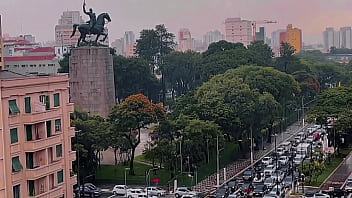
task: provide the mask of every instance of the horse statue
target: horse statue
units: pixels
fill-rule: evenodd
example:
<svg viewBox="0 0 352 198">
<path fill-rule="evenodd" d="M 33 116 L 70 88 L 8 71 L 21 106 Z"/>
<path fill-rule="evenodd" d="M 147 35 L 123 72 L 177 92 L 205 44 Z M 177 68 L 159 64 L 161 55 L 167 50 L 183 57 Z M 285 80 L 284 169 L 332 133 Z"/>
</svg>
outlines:
<svg viewBox="0 0 352 198">
<path fill-rule="evenodd" d="M 97 18 L 95 25 L 94 25 L 91 29 L 89 24 L 74 24 L 73 27 L 73 31 L 71 36 L 72 38 L 75 34 L 78 26 L 78 29 L 80 33 L 80 38 L 78 39 L 77 46 L 80 46 L 81 41 L 85 43 L 89 43 L 85 40 L 87 35 L 97 35 L 95 41 L 96 45 L 98 40 L 101 35 L 106 36 L 101 40 L 99 41 L 104 42 L 106 39 L 109 33 L 105 32 L 104 33 L 105 19 L 109 22 L 111 22 L 111 19 L 108 13 L 101 13 Z"/>
</svg>

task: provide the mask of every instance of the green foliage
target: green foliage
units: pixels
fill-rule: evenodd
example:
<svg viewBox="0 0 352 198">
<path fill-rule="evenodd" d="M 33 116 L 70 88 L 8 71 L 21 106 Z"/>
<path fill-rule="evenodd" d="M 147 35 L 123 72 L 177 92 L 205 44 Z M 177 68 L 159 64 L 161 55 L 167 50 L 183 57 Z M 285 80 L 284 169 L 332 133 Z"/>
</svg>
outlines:
<svg viewBox="0 0 352 198">
<path fill-rule="evenodd" d="M 210 44 L 207 50 L 207 51 L 204 52 L 203 55 L 206 56 L 214 54 L 225 51 L 230 50 L 236 49 L 240 49 L 244 50 L 245 48 L 245 46 L 241 43 L 234 43 L 228 42 L 224 40 L 221 40 L 221 41 L 213 43 Z"/>
<path fill-rule="evenodd" d="M 301 51 L 300 53 L 296 54 L 297 57 L 301 59 L 305 59 L 310 61 L 319 62 L 328 62 L 327 56 L 324 54 L 319 50 L 313 50 L 311 51 Z"/>
<path fill-rule="evenodd" d="M 260 66 L 272 66 L 273 64 L 273 59 L 272 59 L 274 55 L 270 46 L 264 43 L 264 41 L 253 41 L 248 47 L 248 51 L 251 55 L 252 56 L 252 60 L 251 63 Z"/>
<path fill-rule="evenodd" d="M 330 50 L 330 54 L 352 54 L 352 49 L 345 48 L 341 48 L 331 47 Z"/>
<path fill-rule="evenodd" d="M 58 70 L 58 73 L 69 73 L 69 60 L 70 54 L 66 53 L 63 55 L 63 59 L 62 59 L 59 61 L 60 67 Z"/>
<path fill-rule="evenodd" d="M 114 70 L 115 90 L 118 99 L 121 101 L 128 97 L 128 96 L 141 93 L 147 96 L 154 101 L 158 101 L 158 96 L 160 88 L 160 83 L 152 73 L 149 64 L 144 60 L 140 58 L 127 58 L 120 56 L 114 56 L 113 63 Z"/>
</svg>

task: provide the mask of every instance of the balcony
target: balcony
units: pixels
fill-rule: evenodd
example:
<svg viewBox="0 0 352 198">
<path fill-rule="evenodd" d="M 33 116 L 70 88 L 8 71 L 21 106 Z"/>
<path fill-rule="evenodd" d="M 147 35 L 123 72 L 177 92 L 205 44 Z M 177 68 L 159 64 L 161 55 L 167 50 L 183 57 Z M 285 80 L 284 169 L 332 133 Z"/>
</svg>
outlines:
<svg viewBox="0 0 352 198">
<path fill-rule="evenodd" d="M 18 172 L 13 172 L 12 175 L 12 180 L 13 184 L 23 179 L 22 175 L 23 176 L 22 172 L 23 173 L 22 171 Z"/>
<path fill-rule="evenodd" d="M 33 124 L 56 118 L 57 118 L 60 113 L 60 108 L 55 107 L 48 110 L 45 110 L 45 108 L 37 111 L 32 111 L 32 113 L 24 113 L 22 117 L 21 116 L 23 124 Z"/>
<path fill-rule="evenodd" d="M 64 193 L 64 191 L 61 184 L 60 186 L 58 186 L 48 191 L 49 192 L 42 193 L 38 195 L 34 196 L 34 198 L 41 198 L 54 197 L 58 197 L 63 195 Z"/>
<path fill-rule="evenodd" d="M 70 184 L 73 185 L 77 184 L 77 175 L 73 175 L 75 176 L 70 177 Z"/>
<path fill-rule="evenodd" d="M 62 133 L 60 134 L 55 134 L 55 135 L 48 138 L 45 138 L 32 141 L 28 141 L 24 142 L 24 151 L 29 152 L 34 152 L 39 150 L 44 149 L 48 147 L 51 147 L 61 143 L 63 138 L 63 134 Z"/>
<path fill-rule="evenodd" d="M 77 156 L 76 151 L 70 151 L 69 156 L 70 161 L 73 162 L 71 161 L 76 161 L 76 154 Z"/>
<path fill-rule="evenodd" d="M 10 150 L 11 154 L 18 153 L 19 153 L 21 149 L 20 148 L 20 144 L 19 143 L 15 143 L 10 145 Z"/>
<path fill-rule="evenodd" d="M 56 172 L 62 169 L 63 167 L 63 165 L 61 161 L 62 160 L 55 162 L 51 164 L 32 169 L 25 169 L 25 173 L 27 181 L 28 180 L 35 180 L 43 177 L 53 172 Z"/>
</svg>

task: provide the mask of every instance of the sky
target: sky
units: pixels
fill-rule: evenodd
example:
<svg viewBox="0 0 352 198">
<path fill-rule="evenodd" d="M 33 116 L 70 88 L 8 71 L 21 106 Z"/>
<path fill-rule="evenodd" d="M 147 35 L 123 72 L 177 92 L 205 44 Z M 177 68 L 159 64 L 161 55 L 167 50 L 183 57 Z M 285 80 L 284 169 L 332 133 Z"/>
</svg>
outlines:
<svg viewBox="0 0 352 198">
<path fill-rule="evenodd" d="M 217 29 L 224 33 L 224 22 L 226 18 L 235 17 L 239 17 L 250 20 L 270 20 L 277 21 L 277 24 L 270 24 L 266 25 L 268 36 L 272 31 L 285 28 L 290 23 L 303 30 L 303 39 L 305 43 L 322 43 L 322 32 L 327 27 L 333 27 L 338 28 L 346 26 L 352 26 L 352 0 L 86 0 L 87 8 L 91 6 L 97 15 L 103 12 L 108 12 L 112 18 L 112 22 L 108 24 L 110 42 L 121 37 L 125 31 L 134 31 L 137 35 L 143 29 L 153 28 L 156 24 L 165 24 L 170 31 L 176 34 L 180 28 L 189 28 L 193 37 L 200 39 L 208 31 Z M 72 10 L 78 10 L 82 12 L 82 6 L 83 0 L 0 0 L 0 13 L 2 16 L 2 25 L 3 33 L 7 33 L 13 36 L 24 34 L 33 34 L 39 42 L 50 41 L 54 41 L 54 28 L 63 11 Z M 88 19 L 85 14 L 83 19 Z"/>
</svg>

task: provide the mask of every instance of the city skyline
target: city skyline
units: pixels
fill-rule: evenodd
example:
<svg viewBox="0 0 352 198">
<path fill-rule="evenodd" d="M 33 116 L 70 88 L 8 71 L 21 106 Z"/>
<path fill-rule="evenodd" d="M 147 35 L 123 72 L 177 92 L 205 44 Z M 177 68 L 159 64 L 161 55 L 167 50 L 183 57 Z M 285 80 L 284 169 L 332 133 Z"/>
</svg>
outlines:
<svg viewBox="0 0 352 198">
<path fill-rule="evenodd" d="M 175 1 L 169 0 L 165 3 L 165 0 L 151 0 L 147 1 L 131 0 L 108 0 L 100 1 L 86 0 L 87 7 L 92 7 L 96 13 L 107 12 L 111 15 L 112 21 L 108 26 L 111 40 L 121 37 L 125 32 L 130 30 L 138 34 L 143 29 L 153 28 L 157 24 L 165 24 L 168 29 L 176 35 L 180 28 L 189 28 L 194 38 L 201 39 L 206 32 L 213 30 L 219 30 L 224 34 L 224 22 L 226 18 L 233 17 L 239 17 L 249 20 L 275 20 L 279 23 L 267 25 L 267 35 L 276 30 L 284 28 L 287 24 L 291 23 L 295 26 L 301 28 L 303 32 L 303 41 L 309 43 L 323 43 L 322 38 L 322 32 L 327 27 L 336 27 L 350 26 L 349 21 L 352 21 L 352 15 L 349 10 L 352 5 L 352 1 L 346 0 L 339 0 L 332 3 L 328 0 L 315 0 L 305 1 L 301 0 L 293 1 L 268 0 L 264 1 L 256 0 L 221 0 L 222 3 L 212 0 L 179 0 Z M 63 12 L 69 10 L 79 10 L 85 21 L 88 17 L 82 14 L 82 0 L 63 0 L 59 1 L 51 0 L 37 0 L 33 1 L 13 0 L 4 0 L 0 2 L 0 12 L 3 16 L 3 33 L 7 33 L 11 35 L 28 34 L 34 34 L 39 42 L 55 40 L 55 33 L 54 28 Z M 38 12 L 38 5 L 42 9 Z M 209 14 L 210 9 L 213 13 Z"/>
</svg>

